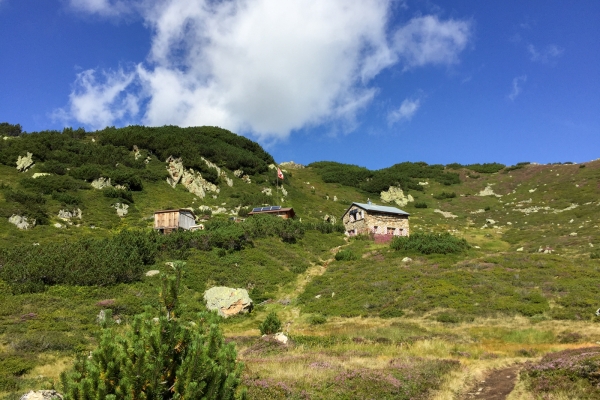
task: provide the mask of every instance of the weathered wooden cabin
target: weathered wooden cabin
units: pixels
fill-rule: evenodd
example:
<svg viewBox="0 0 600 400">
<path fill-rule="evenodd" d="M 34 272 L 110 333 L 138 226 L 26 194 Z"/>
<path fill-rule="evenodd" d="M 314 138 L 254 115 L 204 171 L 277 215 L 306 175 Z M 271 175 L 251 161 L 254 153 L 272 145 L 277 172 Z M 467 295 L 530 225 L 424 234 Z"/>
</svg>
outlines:
<svg viewBox="0 0 600 400">
<path fill-rule="evenodd" d="M 383 241 L 390 240 L 394 236 L 409 236 L 409 214 L 395 207 L 385 206 L 381 206 L 370 203 L 358 203 L 354 202 L 346 211 L 342 217 L 342 221 L 345 227 L 347 235 L 351 236 L 368 233 L 373 234 L 376 239 Z"/>
<path fill-rule="evenodd" d="M 248 213 L 249 216 L 252 215 L 264 214 L 273 215 L 286 219 L 295 218 L 295 213 L 293 208 L 283 208 L 280 206 L 267 206 L 265 207 L 258 207 L 253 209 L 252 211 Z"/>
<path fill-rule="evenodd" d="M 154 229 L 162 233 L 169 233 L 175 230 L 182 229 L 187 230 L 196 229 L 195 215 L 191 210 L 185 209 L 175 209 L 173 210 L 159 210 L 154 213 Z"/>
</svg>

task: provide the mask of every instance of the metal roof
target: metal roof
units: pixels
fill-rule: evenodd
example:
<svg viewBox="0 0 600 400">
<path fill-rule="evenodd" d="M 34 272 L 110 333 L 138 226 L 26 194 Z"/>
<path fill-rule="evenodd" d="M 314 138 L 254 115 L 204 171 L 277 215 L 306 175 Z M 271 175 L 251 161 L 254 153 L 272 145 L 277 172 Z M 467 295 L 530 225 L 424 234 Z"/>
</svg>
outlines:
<svg viewBox="0 0 600 400">
<path fill-rule="evenodd" d="M 346 212 L 354 205 L 355 205 L 368 211 L 372 211 L 384 213 L 403 215 L 411 215 L 406 212 L 395 207 L 387 206 L 382 206 L 373 204 L 353 202 L 349 209 Z"/>
</svg>

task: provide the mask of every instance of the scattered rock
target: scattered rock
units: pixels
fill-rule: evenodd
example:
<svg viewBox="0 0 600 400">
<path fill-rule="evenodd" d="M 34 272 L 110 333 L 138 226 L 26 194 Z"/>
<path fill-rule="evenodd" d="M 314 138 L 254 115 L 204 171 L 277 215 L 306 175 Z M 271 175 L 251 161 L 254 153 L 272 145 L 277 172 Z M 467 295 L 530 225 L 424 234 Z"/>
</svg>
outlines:
<svg viewBox="0 0 600 400">
<path fill-rule="evenodd" d="M 145 276 L 150 277 L 154 276 L 159 274 L 161 272 L 158 270 L 150 270 L 145 273 Z"/>
<path fill-rule="evenodd" d="M 569 236 L 574 237 L 578 236 L 577 235 L 577 233 L 575 232 L 571 232 L 569 235 Z"/>
<path fill-rule="evenodd" d="M 287 190 L 282 186 L 281 187 L 281 192 L 284 197 L 286 197 L 288 194 Z"/>
<path fill-rule="evenodd" d="M 24 172 L 28 170 L 30 168 L 34 166 L 34 162 L 32 158 L 33 154 L 27 151 L 27 155 L 22 157 L 23 156 L 18 156 L 18 159 L 16 163 L 17 167 L 16 167 L 19 172 Z"/>
<path fill-rule="evenodd" d="M 472 214 L 476 214 L 483 213 L 486 211 L 483 209 L 478 209 L 478 210 L 470 212 Z"/>
<path fill-rule="evenodd" d="M 273 170 L 277 168 L 278 167 L 274 164 L 271 164 L 267 167 L 271 170 Z"/>
<path fill-rule="evenodd" d="M 82 213 L 81 209 L 77 208 L 78 209 L 69 210 L 65 210 L 61 209 L 58 214 L 59 218 L 65 221 L 68 221 L 72 219 L 72 218 L 76 218 L 81 219 L 82 217 Z"/>
<path fill-rule="evenodd" d="M 426 182 L 418 182 L 418 184 L 422 186 L 426 186 L 429 185 L 429 182 L 425 181 Z"/>
<path fill-rule="evenodd" d="M 53 226 L 60 229 L 64 228 L 64 225 L 63 225 L 59 223 L 55 223 Z"/>
<path fill-rule="evenodd" d="M 532 189 L 529 189 L 529 193 L 532 193 L 536 191 L 538 189 L 536 188 Z"/>
<path fill-rule="evenodd" d="M 406 206 L 409 202 L 413 202 L 414 198 L 410 194 L 407 196 L 404 195 L 403 191 L 400 187 L 394 186 L 390 186 L 388 191 L 382 191 L 380 194 L 382 202 L 388 203 L 393 202 L 399 206 L 402 207 Z"/>
<path fill-rule="evenodd" d="M 266 188 L 266 187 L 260 192 L 267 195 L 268 196 L 272 196 L 272 189 L 270 188 Z"/>
<path fill-rule="evenodd" d="M 183 175 L 180 179 L 181 184 L 188 189 L 188 191 L 194 194 L 200 198 L 204 198 L 206 196 L 206 192 L 214 192 L 219 193 L 220 189 L 214 184 L 209 182 L 202 177 L 201 173 L 195 172 L 192 168 L 183 172 Z"/>
<path fill-rule="evenodd" d="M 496 223 L 496 221 L 492 219 L 486 219 L 486 224 L 495 225 Z"/>
<path fill-rule="evenodd" d="M 480 246 L 472 246 L 476 249 L 480 249 Z"/>
<path fill-rule="evenodd" d="M 316 295 L 315 298 L 318 299 L 322 296 L 319 294 L 320 295 Z"/>
<path fill-rule="evenodd" d="M 225 175 L 224 174 L 224 178 L 226 182 L 226 184 L 230 187 L 234 186 L 233 185 L 233 180 Z"/>
<path fill-rule="evenodd" d="M 48 176 L 52 174 L 48 173 L 34 173 L 32 176 L 33 179 L 37 179 L 39 177 Z"/>
<path fill-rule="evenodd" d="M 479 192 L 478 196 L 489 196 L 502 197 L 502 195 L 495 194 L 491 186 L 491 185 L 487 184 L 486 188 Z"/>
<path fill-rule="evenodd" d="M 408 257 L 404 257 L 402 260 L 402 262 L 410 262 L 414 261 L 412 259 Z"/>
<path fill-rule="evenodd" d="M 339 201 L 338 200 L 337 196 L 334 195 L 333 200 L 335 202 Z"/>
<path fill-rule="evenodd" d="M 525 249 L 522 247 L 519 248 L 515 251 L 520 252 L 521 252 Z"/>
<path fill-rule="evenodd" d="M 37 391 L 31 391 L 21 396 L 20 400 L 55 400 L 59 399 L 62 400 L 63 396 L 59 393 L 54 390 L 41 390 Z"/>
<path fill-rule="evenodd" d="M 28 217 L 14 214 L 8 219 L 9 223 L 10 223 L 14 224 L 17 228 L 23 230 L 27 230 L 32 228 L 36 225 L 36 221 L 35 219 L 29 220 Z"/>
<path fill-rule="evenodd" d="M 246 289 L 239 288 L 237 289 L 225 287 L 212 287 L 204 293 L 204 299 L 209 310 L 217 310 L 218 314 L 226 318 L 241 313 L 247 313 L 251 311 L 253 307 L 253 303 L 248 294 Z"/>
<path fill-rule="evenodd" d="M 128 213 L 128 211 L 129 205 L 120 203 L 115 203 L 112 207 L 116 209 L 117 215 L 120 217 L 125 217 Z"/>
<path fill-rule="evenodd" d="M 142 156 L 139 149 L 137 145 L 133 145 L 133 153 L 135 160 L 137 160 Z"/>
<path fill-rule="evenodd" d="M 248 184 L 251 184 L 251 177 L 250 179 L 249 175 L 243 175 L 241 179 Z"/>
<path fill-rule="evenodd" d="M 244 174 L 243 170 L 238 169 L 233 172 L 234 176 L 238 178 L 242 177 Z"/>
<path fill-rule="evenodd" d="M 280 332 L 278 333 L 277 333 L 273 336 L 275 340 L 285 345 L 288 341 L 288 338 L 284 333 Z"/>
<path fill-rule="evenodd" d="M 435 209 L 434 212 L 442 214 L 445 218 L 457 218 L 458 216 L 453 214 L 450 212 L 445 212 L 438 209 Z"/>
<path fill-rule="evenodd" d="M 100 190 L 105 188 L 108 187 L 112 187 L 111 180 L 112 179 L 108 178 L 101 177 L 97 179 L 92 181 L 91 186 L 96 189 Z"/>
</svg>

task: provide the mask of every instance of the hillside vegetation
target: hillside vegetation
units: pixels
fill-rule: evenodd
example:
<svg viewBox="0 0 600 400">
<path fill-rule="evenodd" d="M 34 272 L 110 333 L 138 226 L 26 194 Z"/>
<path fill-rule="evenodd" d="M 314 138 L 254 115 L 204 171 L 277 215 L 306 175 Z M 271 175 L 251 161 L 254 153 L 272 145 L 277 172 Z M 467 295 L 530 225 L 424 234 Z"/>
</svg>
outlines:
<svg viewBox="0 0 600 400">
<path fill-rule="evenodd" d="M 273 158 L 256 143 L 220 128 L 131 127 L 90 132 L 70 129 L 24 134 L 19 125 L 0 125 L 0 196 L 0 398 L 17 399 L 28 389 L 60 388 L 59 374 L 70 369 L 77 355 L 88 354 L 104 339 L 97 318 L 102 309 L 112 316 L 114 334 L 124 338 L 141 317 L 159 310 L 160 278 L 144 274 L 150 270 L 169 272 L 169 261 L 187 262 L 181 281 L 182 318 L 189 322 L 205 311 L 203 292 L 214 285 L 247 289 L 256 306 L 252 313 L 224 320 L 214 315 L 228 342 L 236 344 L 238 361 L 244 362 L 240 385 L 251 399 L 461 398 L 494 370 L 529 362 L 510 399 L 551 398 L 553 388 L 569 398 L 594 398 L 597 377 L 573 366 L 596 365 L 597 352 L 577 350 L 600 341 L 600 318 L 595 316 L 600 284 L 600 161 L 541 165 L 523 162 L 510 167 L 498 163 L 434 165 L 404 162 L 377 171 L 335 162 L 316 162 L 302 169 L 283 166 L 285 179 L 277 183 Z M 368 198 L 377 204 L 397 206 L 410 214 L 411 237 L 395 239 L 391 244 L 378 244 L 367 236 L 345 239 L 340 218 L 352 202 L 366 202 Z M 159 235 L 151 230 L 155 209 L 188 208 L 194 210 L 205 230 Z M 169 185 L 166 159 L 172 156 L 217 188 L 199 196 L 181 184 Z M 265 216 L 236 221 L 261 204 L 293 207 L 298 218 L 288 221 Z M 274 320 L 291 339 L 285 346 L 260 331 Z M 394 185 L 408 196 L 385 204 L 380 194 Z M 25 231 L 8 221 L 14 214 L 37 222 Z M 31 154 L 35 165 L 18 172 L 17 160 Z M 91 184 L 100 178 L 111 178 L 112 186 L 97 190 Z M 116 212 L 125 203 L 127 214 Z"/>
</svg>

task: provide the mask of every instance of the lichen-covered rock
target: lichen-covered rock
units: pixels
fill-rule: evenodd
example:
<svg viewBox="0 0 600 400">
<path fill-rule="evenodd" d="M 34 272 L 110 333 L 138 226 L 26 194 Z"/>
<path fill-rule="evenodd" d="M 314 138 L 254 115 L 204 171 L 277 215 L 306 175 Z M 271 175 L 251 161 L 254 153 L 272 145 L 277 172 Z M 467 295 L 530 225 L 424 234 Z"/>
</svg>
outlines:
<svg viewBox="0 0 600 400">
<path fill-rule="evenodd" d="M 287 162 L 283 162 L 278 165 L 282 168 L 293 169 L 301 169 L 305 168 L 305 166 L 301 164 L 295 163 L 294 161 L 291 161 Z"/>
<path fill-rule="evenodd" d="M 113 206 L 114 209 L 115 207 L 118 216 L 121 217 L 125 217 L 128 213 L 128 211 L 129 205 L 121 203 L 115 203 Z"/>
<path fill-rule="evenodd" d="M 167 169 L 170 176 L 167 178 L 167 182 L 174 188 L 181 179 L 183 175 L 184 171 L 183 163 L 181 158 L 176 158 L 169 156 L 166 161 L 167 165 Z"/>
<path fill-rule="evenodd" d="M 393 202 L 399 206 L 402 207 L 406 206 L 409 202 L 413 202 L 414 198 L 411 195 L 405 196 L 403 190 L 399 187 L 394 186 L 390 186 L 388 191 L 382 191 L 380 194 L 382 202 L 388 203 Z"/>
<path fill-rule="evenodd" d="M 112 179 L 108 178 L 101 177 L 97 179 L 92 181 L 91 186 L 96 189 L 100 190 L 105 188 L 108 187 L 112 187 L 111 180 Z"/>
<path fill-rule="evenodd" d="M 62 400 L 63 396 L 59 393 L 54 390 L 41 390 L 37 391 L 31 391 L 21 396 L 20 400 Z"/>
<path fill-rule="evenodd" d="M 61 209 L 58 214 L 58 217 L 63 220 L 67 221 L 72 219 L 73 218 L 77 218 L 81 219 L 82 217 L 82 213 L 81 209 L 77 208 L 78 209 L 69 210 L 65 210 Z"/>
<path fill-rule="evenodd" d="M 266 188 L 266 187 L 260 192 L 267 195 L 268 196 L 272 196 L 272 189 L 270 188 Z"/>
<path fill-rule="evenodd" d="M 192 168 L 183 172 L 183 175 L 180 180 L 181 184 L 188 189 L 188 191 L 194 194 L 200 198 L 204 198 L 206 196 L 206 192 L 215 192 L 219 194 L 220 190 L 216 185 L 209 182 L 202 177 L 201 173 L 195 172 Z"/>
<path fill-rule="evenodd" d="M 221 168 L 216 165 L 203 157 L 201 157 L 201 158 L 209 168 L 215 169 L 218 175 L 221 175 L 222 173 Z"/>
<path fill-rule="evenodd" d="M 29 152 L 28 151 L 26 156 L 18 156 L 18 159 L 16 163 L 17 167 L 16 167 L 18 171 L 23 172 L 24 172 L 30 168 L 34 165 L 34 162 L 32 158 L 33 154 Z"/>
<path fill-rule="evenodd" d="M 243 176 L 244 174 L 243 170 L 238 169 L 233 172 L 235 177 L 239 178 Z"/>
<path fill-rule="evenodd" d="M 490 196 L 501 197 L 503 196 L 495 193 L 494 192 L 491 186 L 492 185 L 487 185 L 485 189 L 484 189 L 479 192 L 478 196 Z"/>
<path fill-rule="evenodd" d="M 249 175 L 243 175 L 241 179 L 248 184 L 251 184 L 251 179 Z"/>
<path fill-rule="evenodd" d="M 28 219 L 28 217 L 14 214 L 8 219 L 9 223 L 10 223 L 14 224 L 17 228 L 23 230 L 27 230 L 33 228 L 36 224 L 36 220 L 34 219 Z"/>
<path fill-rule="evenodd" d="M 247 290 L 239 288 L 237 289 L 226 287 L 212 287 L 204 293 L 204 299 L 209 310 L 217 310 L 218 313 L 225 318 L 234 315 L 241 313 L 247 313 L 251 311 L 253 306 L 253 303 L 248 294 Z"/>
<path fill-rule="evenodd" d="M 33 179 L 37 179 L 39 177 L 48 176 L 52 174 L 48 173 L 34 173 L 32 176 Z"/>
</svg>

